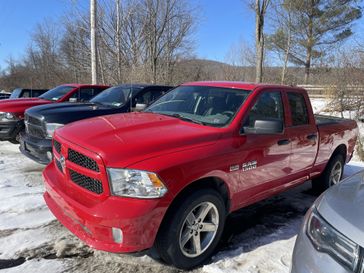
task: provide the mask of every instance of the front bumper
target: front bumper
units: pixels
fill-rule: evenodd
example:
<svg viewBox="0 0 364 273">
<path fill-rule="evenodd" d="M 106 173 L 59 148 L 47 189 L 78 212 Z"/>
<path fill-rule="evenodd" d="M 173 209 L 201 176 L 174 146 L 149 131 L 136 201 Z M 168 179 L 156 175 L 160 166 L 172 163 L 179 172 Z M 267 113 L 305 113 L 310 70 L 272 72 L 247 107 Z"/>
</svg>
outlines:
<svg viewBox="0 0 364 273">
<path fill-rule="evenodd" d="M 19 121 L 0 122 L 0 141 L 12 140 L 16 139 L 17 135 L 23 130 L 24 130 L 24 121 L 22 120 L 17 120 Z"/>
<path fill-rule="evenodd" d="M 313 246 L 310 240 L 307 236 L 304 227 L 301 231 L 297 237 L 292 257 L 291 273 L 313 273 L 311 272 L 320 273 L 326 273 L 330 272 L 341 273 L 353 273 L 349 271 L 340 264 L 329 255 L 325 253 L 317 251 Z"/>
<path fill-rule="evenodd" d="M 52 163 L 47 166 L 43 173 L 46 191 L 44 194 L 44 198 L 49 208 L 60 222 L 80 239 L 93 248 L 105 251 L 119 253 L 130 253 L 142 251 L 152 247 L 160 224 L 167 208 L 159 199 L 147 200 L 110 196 L 105 199 L 95 203 L 84 204 L 72 199 L 67 195 L 67 191 L 73 191 L 73 185 L 64 185 L 64 181 L 60 177 L 53 161 Z M 122 230 L 122 242 L 118 243 L 113 239 L 112 230 L 113 227 Z"/>
<path fill-rule="evenodd" d="M 28 135 L 29 134 L 22 133 L 20 139 L 20 146 L 19 148 L 22 153 L 29 158 L 41 164 L 45 164 L 45 165 L 50 163 L 53 157 L 52 152 L 52 140 L 50 139 L 42 139 L 33 137 Z"/>
</svg>

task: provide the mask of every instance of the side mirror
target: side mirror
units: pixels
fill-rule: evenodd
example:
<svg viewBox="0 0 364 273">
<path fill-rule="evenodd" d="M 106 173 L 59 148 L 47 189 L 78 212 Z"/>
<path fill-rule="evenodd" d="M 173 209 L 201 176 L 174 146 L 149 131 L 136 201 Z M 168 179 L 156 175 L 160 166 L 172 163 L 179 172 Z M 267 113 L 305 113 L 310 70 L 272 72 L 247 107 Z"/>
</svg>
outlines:
<svg viewBox="0 0 364 273">
<path fill-rule="evenodd" d="M 147 106 L 147 104 L 145 104 L 137 103 L 134 109 L 132 110 L 136 111 L 140 112 L 138 111 L 143 111 Z"/>
<path fill-rule="evenodd" d="M 253 128 L 249 127 L 244 127 L 244 133 L 249 134 L 277 134 L 282 133 L 283 129 L 283 122 L 280 120 L 256 120 Z"/>
<path fill-rule="evenodd" d="M 73 103 L 78 101 L 77 98 L 69 98 L 69 102 L 72 102 Z"/>
</svg>

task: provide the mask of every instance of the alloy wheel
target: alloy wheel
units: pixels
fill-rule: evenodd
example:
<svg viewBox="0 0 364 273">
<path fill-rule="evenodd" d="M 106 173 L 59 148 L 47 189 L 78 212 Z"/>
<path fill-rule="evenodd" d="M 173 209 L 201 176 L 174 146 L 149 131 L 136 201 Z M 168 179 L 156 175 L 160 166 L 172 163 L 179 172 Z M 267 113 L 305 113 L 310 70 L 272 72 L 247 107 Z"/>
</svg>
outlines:
<svg viewBox="0 0 364 273">
<path fill-rule="evenodd" d="M 334 165 L 331 171 L 330 176 L 330 186 L 336 185 L 340 180 L 342 175 L 343 168 L 342 167 L 342 163 L 339 161 L 337 161 Z"/>
<path fill-rule="evenodd" d="M 202 202 L 191 210 L 184 221 L 182 227 L 180 231 L 179 241 L 179 245 L 182 252 L 186 257 L 192 258 L 197 257 L 207 250 L 213 241 L 215 237 L 218 230 L 219 224 L 219 213 L 217 207 L 213 203 L 209 202 Z"/>
</svg>

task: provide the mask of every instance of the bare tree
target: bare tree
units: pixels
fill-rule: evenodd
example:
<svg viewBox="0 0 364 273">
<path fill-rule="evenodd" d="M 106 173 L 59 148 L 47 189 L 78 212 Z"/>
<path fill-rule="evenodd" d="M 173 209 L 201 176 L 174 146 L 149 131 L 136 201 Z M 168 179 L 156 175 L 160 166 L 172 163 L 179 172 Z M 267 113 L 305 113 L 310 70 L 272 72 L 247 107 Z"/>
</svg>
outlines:
<svg viewBox="0 0 364 273">
<path fill-rule="evenodd" d="M 59 53 L 60 49 L 60 34 L 62 31 L 59 25 L 50 20 L 46 20 L 42 23 L 37 25 L 31 36 L 31 43 L 28 48 L 23 63 L 29 68 L 33 75 L 32 83 L 33 83 L 47 87 L 52 87 L 60 81 L 63 81 L 66 76 L 63 72 L 65 68 L 65 64 L 62 57 Z"/>
<path fill-rule="evenodd" d="M 61 41 L 60 42 L 60 53 L 63 57 L 67 67 L 67 70 L 71 73 L 69 81 L 74 82 L 87 83 L 91 82 L 91 78 L 90 51 L 90 24 L 86 21 L 79 18 L 75 19 L 70 20 L 68 19 L 63 22 L 65 27 L 65 31 Z"/>
<path fill-rule="evenodd" d="M 291 53 L 292 44 L 296 43 L 292 34 L 294 30 L 292 8 L 291 9 L 292 2 L 284 0 L 277 0 L 272 3 L 272 11 L 270 18 L 271 23 L 273 27 L 277 31 L 272 35 L 267 35 L 267 48 L 275 52 L 281 56 L 282 62 L 281 81 L 280 79 L 281 84 L 284 84 L 286 80 L 288 63 L 289 63 L 289 57 Z M 285 6 L 288 5 L 288 7 Z"/>
<path fill-rule="evenodd" d="M 35 77 L 37 81 L 58 84 L 60 80 L 79 82 L 99 82 L 111 84 L 134 81 L 147 82 L 173 83 L 179 81 L 180 77 L 175 76 L 174 71 L 181 61 L 190 56 L 193 49 L 191 35 L 195 19 L 193 10 L 187 0 L 91 0 L 89 9 L 84 9 L 74 1 L 70 9 L 57 27 L 54 35 L 49 35 L 53 50 L 46 50 L 46 35 L 41 36 L 43 42 L 39 44 L 33 41 L 24 59 L 24 67 L 29 67 L 32 72 L 36 70 L 39 75 Z M 23 71 L 22 66 L 16 62 L 16 69 L 11 71 Z M 93 17 L 97 8 L 97 20 Z M 52 37 L 57 38 L 55 43 Z"/>
<path fill-rule="evenodd" d="M 166 65 L 167 69 L 178 56 L 178 54 L 184 46 L 188 45 L 189 34 L 190 34 L 193 24 L 192 12 L 186 0 L 144 0 L 143 5 L 145 13 L 144 35 L 146 50 L 147 62 L 150 68 L 151 74 L 151 82 L 156 83 L 158 80 L 158 69 Z"/>
<path fill-rule="evenodd" d="M 256 53 L 251 45 L 245 41 L 241 41 L 237 44 L 233 44 L 229 49 L 226 55 L 224 60 L 226 64 L 222 64 L 221 66 L 223 73 L 223 80 L 231 80 L 236 81 L 234 80 L 247 81 L 254 81 L 255 79 L 254 71 L 252 71 L 251 67 L 254 67 L 256 62 Z"/>
</svg>

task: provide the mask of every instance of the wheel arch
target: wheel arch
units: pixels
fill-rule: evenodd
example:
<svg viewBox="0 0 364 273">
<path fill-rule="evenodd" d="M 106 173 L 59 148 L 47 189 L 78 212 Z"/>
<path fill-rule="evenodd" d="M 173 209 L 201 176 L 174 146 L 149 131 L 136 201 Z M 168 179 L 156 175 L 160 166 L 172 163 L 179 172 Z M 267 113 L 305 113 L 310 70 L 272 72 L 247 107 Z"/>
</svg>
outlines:
<svg viewBox="0 0 364 273">
<path fill-rule="evenodd" d="M 341 144 L 337 147 L 336 148 L 332 154 L 330 158 L 330 160 L 336 156 L 336 155 L 340 154 L 342 155 L 344 160 L 344 164 L 346 163 L 347 153 L 347 148 L 345 144 Z"/>
<path fill-rule="evenodd" d="M 178 203 L 187 195 L 191 192 L 202 189 L 213 189 L 217 191 L 222 197 L 224 201 L 226 209 L 227 214 L 228 213 L 230 209 L 230 200 L 231 200 L 230 196 L 230 192 L 226 182 L 221 178 L 216 176 L 210 176 L 206 177 L 200 178 L 190 183 L 177 193 L 177 194 L 168 209 L 167 212 L 171 209 Z"/>
<path fill-rule="evenodd" d="M 168 218 L 182 200 L 186 196 L 192 192 L 202 189 L 213 189 L 217 191 L 222 197 L 224 201 L 227 215 L 229 213 L 231 204 L 230 199 L 231 201 L 229 189 L 225 181 L 219 177 L 215 176 L 210 176 L 208 177 L 204 177 L 196 180 L 190 183 L 180 191 L 176 195 L 172 202 L 167 209 L 162 220 L 157 233 L 158 234 L 161 228 L 165 223 L 168 219 Z"/>
</svg>

